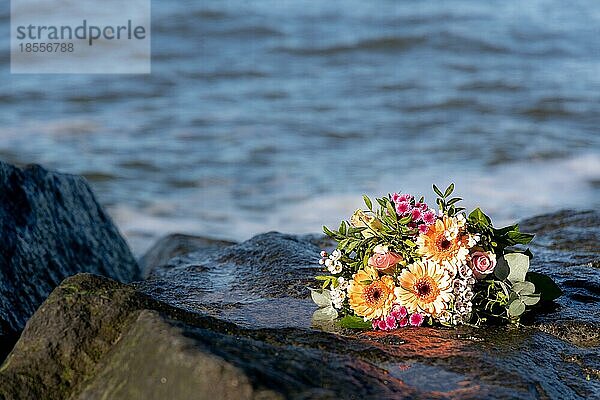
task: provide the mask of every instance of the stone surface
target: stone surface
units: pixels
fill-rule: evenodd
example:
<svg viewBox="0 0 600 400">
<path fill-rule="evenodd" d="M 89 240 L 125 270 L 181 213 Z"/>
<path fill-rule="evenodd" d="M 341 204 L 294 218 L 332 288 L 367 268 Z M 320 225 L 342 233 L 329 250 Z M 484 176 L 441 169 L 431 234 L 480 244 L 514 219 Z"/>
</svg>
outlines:
<svg viewBox="0 0 600 400">
<path fill-rule="evenodd" d="M 206 250 L 233 245 L 234 242 L 204 238 L 195 236 L 180 234 L 172 234 L 162 238 L 140 258 L 139 262 L 143 277 L 147 277 L 154 268 L 165 264 L 173 258 L 177 256 L 205 249 Z"/>
<path fill-rule="evenodd" d="M 307 288 L 316 272 L 319 246 L 328 246 L 316 238 L 267 233 L 240 244 L 206 248 L 154 266 L 147 280 L 128 285 L 86 274 L 67 279 L 32 317 L 14 350 L 0 368 L 0 398 L 14 399 L 155 398 L 185 399 L 189 398 L 392 399 L 481 399 L 598 399 L 600 391 L 599 318 L 600 215 L 595 212 L 564 212 L 523 221 L 522 230 L 540 232 L 531 247 L 535 254 L 531 269 L 552 275 L 566 293 L 557 303 L 530 316 L 523 327 L 461 328 L 457 329 L 405 328 L 391 333 L 333 330 L 328 332 L 311 328 L 310 317 L 315 308 L 309 300 Z"/>
<path fill-rule="evenodd" d="M 100 207 L 86 181 L 80 177 L 50 172 L 36 165 L 21 169 L 0 161 L 0 361 L 12 347 L 26 322 L 53 289 L 66 277 L 81 272 L 91 272 L 112 277 L 121 281 L 131 281 L 139 275 L 138 267 L 126 243 L 110 219 Z"/>
</svg>

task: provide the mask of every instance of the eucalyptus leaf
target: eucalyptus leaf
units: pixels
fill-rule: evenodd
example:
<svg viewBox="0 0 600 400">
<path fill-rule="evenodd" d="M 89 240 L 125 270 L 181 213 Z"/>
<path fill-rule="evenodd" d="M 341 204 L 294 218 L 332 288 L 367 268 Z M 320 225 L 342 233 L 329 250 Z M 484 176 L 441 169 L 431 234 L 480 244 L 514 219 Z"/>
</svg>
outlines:
<svg viewBox="0 0 600 400">
<path fill-rule="evenodd" d="M 338 317 L 338 312 L 331 306 L 321 308 L 317 310 L 313 313 L 312 320 L 313 323 L 326 322 L 330 322 L 334 320 Z"/>
<path fill-rule="evenodd" d="M 522 281 L 524 282 L 518 282 L 514 283 L 513 288 L 513 290 L 522 296 L 526 295 L 530 295 L 534 293 L 536 288 L 534 284 L 530 282 L 526 281 Z"/>
<path fill-rule="evenodd" d="M 311 291 L 311 297 L 314 302 L 320 307 L 326 307 L 331 306 L 332 302 L 329 290 L 320 290 L 310 289 Z"/>
<path fill-rule="evenodd" d="M 521 253 L 510 253 L 503 256 L 506 261 L 508 265 L 510 270 L 508 278 L 511 282 L 521 282 L 525 281 L 526 275 L 528 271 L 529 267 L 529 257 Z"/>
<path fill-rule="evenodd" d="M 530 294 L 532 295 L 527 295 L 521 296 L 521 300 L 523 301 L 525 305 L 530 306 L 534 305 L 538 303 L 540 299 L 540 295 L 538 294 Z"/>
<path fill-rule="evenodd" d="M 510 317 L 518 317 L 524 313 L 526 308 L 524 302 L 519 299 L 517 299 L 510 303 L 508 310 L 508 313 Z"/>
</svg>

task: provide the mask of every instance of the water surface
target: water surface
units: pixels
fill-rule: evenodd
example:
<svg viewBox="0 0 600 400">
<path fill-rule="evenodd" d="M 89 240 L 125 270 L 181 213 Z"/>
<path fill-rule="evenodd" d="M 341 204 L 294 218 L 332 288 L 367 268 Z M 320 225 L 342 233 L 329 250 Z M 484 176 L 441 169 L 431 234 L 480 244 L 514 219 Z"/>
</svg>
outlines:
<svg viewBox="0 0 600 400">
<path fill-rule="evenodd" d="M 482 205 L 500 222 L 562 208 L 597 208 L 600 204 L 600 3 L 592 0 L 575 2 L 510 0 L 479 2 L 455 1 L 436 2 L 286 1 L 153 1 L 153 73 L 147 76 L 94 75 L 8 75 L 6 52 L 0 84 L 0 159 L 17 163 L 41 163 L 58 170 L 85 175 L 139 255 L 157 237 L 170 232 L 185 232 L 239 240 L 270 229 L 292 232 L 318 232 L 322 223 L 334 224 L 360 204 L 360 193 L 379 195 L 398 190 L 429 193 L 431 181 L 444 185 L 453 180 L 469 206 Z M 0 26 L 8 31 L 8 7 L 0 8 Z"/>
</svg>

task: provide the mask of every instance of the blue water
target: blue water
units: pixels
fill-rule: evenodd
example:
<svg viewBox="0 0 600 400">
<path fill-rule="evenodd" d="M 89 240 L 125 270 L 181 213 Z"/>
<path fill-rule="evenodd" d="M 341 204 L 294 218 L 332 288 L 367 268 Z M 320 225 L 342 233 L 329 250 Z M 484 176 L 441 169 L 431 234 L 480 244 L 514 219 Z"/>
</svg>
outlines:
<svg viewBox="0 0 600 400">
<path fill-rule="evenodd" d="M 293 232 L 319 231 L 322 223 L 333 224 L 360 204 L 360 193 L 379 195 L 399 190 L 429 193 L 432 180 L 441 186 L 455 180 L 468 206 L 481 205 L 500 222 L 562 208 L 599 208 L 600 199 L 600 1 L 515 1 L 326 1 L 203 1 L 153 1 L 152 74 L 145 76 L 105 75 L 8 75 L 8 53 L 3 50 L 0 89 L 0 158 L 18 164 L 37 162 L 62 171 L 85 175 L 138 254 L 158 236 L 176 231 L 240 240 L 269 229 Z M 8 33 L 8 5 L 1 5 L 0 31 Z M 6 49 L 6 37 L 0 43 Z"/>
</svg>

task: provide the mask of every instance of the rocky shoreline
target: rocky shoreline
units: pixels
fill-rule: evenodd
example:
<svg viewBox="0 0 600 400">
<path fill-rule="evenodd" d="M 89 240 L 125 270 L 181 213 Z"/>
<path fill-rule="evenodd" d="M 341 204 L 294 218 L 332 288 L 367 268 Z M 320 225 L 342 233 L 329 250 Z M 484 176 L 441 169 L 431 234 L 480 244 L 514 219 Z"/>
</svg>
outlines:
<svg viewBox="0 0 600 400">
<path fill-rule="evenodd" d="M 175 234 L 163 239 L 136 263 L 114 225 L 98 205 L 84 179 L 45 171 L 40 166 L 23 170 L 0 163 L 0 222 L 2 230 L 0 313 L 2 341 L 11 352 L 0 367 L 0 399 L 204 399 L 275 399 L 454 398 L 579 399 L 600 398 L 600 214 L 596 211 L 563 211 L 522 221 L 522 230 L 534 232 L 532 270 L 551 275 L 565 292 L 558 302 L 527 318 L 524 326 L 456 329 L 404 328 L 391 333 L 312 329 L 311 316 L 315 308 L 306 289 L 318 271 L 318 250 L 329 243 L 320 236 L 298 236 L 269 232 L 239 244 Z"/>
</svg>

